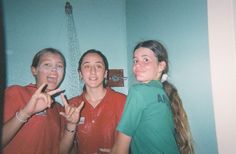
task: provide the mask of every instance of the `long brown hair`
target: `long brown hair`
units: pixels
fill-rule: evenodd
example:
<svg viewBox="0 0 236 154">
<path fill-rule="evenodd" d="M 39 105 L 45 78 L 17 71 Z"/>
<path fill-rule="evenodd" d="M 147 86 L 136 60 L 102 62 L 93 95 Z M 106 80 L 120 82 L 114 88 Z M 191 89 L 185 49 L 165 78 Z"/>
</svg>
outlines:
<svg viewBox="0 0 236 154">
<path fill-rule="evenodd" d="M 178 93 L 178 92 L 174 85 L 168 82 L 169 81 L 164 81 L 163 84 L 164 89 L 166 93 L 169 98 L 171 106 L 171 110 L 172 110 L 175 127 L 175 138 L 181 154 L 194 154 L 194 150 L 192 136 L 191 134 L 189 125 L 187 115 L 183 107 L 183 105 Z M 147 48 L 153 51 L 155 54 L 159 62 L 164 61 L 166 62 L 166 67 L 162 74 L 167 74 L 169 69 L 168 60 L 168 55 L 166 50 L 164 46 L 159 42 L 155 40 L 146 40 L 148 41 L 141 42 L 135 46 L 134 51 L 139 48 L 142 47 Z"/>
</svg>

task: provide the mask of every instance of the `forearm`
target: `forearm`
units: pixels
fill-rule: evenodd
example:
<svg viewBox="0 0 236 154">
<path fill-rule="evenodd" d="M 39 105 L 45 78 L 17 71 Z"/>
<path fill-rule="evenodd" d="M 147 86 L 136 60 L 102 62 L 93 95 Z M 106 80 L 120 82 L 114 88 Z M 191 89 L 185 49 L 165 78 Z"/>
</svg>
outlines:
<svg viewBox="0 0 236 154">
<path fill-rule="evenodd" d="M 2 131 L 1 144 L 1 148 L 4 148 L 14 137 L 21 128 L 26 121 L 27 123 L 27 121 L 30 116 L 29 116 L 26 114 L 21 110 L 22 111 L 17 112 L 15 116 L 14 116 L 8 121 L 3 125 Z"/>
<path fill-rule="evenodd" d="M 119 131 L 117 138 L 113 147 L 112 150 L 111 154 L 129 154 L 129 148 L 131 140 L 131 137 L 128 136 L 120 132 Z"/>
<path fill-rule="evenodd" d="M 74 139 L 76 131 L 76 124 L 67 124 L 65 128 L 63 136 L 60 143 L 60 154 L 68 154 L 71 150 L 73 147 Z"/>
</svg>

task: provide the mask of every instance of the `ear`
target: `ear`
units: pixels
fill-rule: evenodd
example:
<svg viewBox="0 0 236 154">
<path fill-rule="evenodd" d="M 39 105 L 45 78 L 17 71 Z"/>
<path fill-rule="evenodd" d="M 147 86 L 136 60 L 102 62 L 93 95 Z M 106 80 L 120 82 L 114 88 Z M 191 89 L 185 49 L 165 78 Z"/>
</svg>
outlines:
<svg viewBox="0 0 236 154">
<path fill-rule="evenodd" d="M 80 80 L 83 80 L 83 77 L 81 71 L 78 70 Z"/>
<path fill-rule="evenodd" d="M 35 76 L 37 75 L 37 71 L 35 67 L 31 67 L 31 71 L 34 77 Z"/>
<path fill-rule="evenodd" d="M 165 61 L 161 61 L 160 63 L 159 61 L 159 68 L 160 72 L 163 72 L 165 70 L 166 66 L 166 62 Z"/>
</svg>

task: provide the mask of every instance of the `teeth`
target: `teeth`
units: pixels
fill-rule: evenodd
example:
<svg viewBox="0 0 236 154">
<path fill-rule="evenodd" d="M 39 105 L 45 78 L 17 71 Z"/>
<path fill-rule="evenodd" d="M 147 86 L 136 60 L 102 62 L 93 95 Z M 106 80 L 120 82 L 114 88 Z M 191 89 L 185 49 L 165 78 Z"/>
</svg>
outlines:
<svg viewBox="0 0 236 154">
<path fill-rule="evenodd" d="M 47 77 L 47 80 L 50 82 L 56 82 L 56 78 L 54 77 Z"/>
<path fill-rule="evenodd" d="M 94 77 L 92 77 L 88 79 L 92 80 L 96 80 L 98 78 Z"/>
</svg>

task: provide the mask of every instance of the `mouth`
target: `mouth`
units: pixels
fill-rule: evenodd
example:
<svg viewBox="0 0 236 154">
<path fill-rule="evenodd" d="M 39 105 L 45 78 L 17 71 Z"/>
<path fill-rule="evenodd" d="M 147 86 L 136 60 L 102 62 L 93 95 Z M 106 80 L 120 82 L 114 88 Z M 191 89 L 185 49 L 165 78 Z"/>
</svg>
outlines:
<svg viewBox="0 0 236 154">
<path fill-rule="evenodd" d="M 94 81 L 98 79 L 99 78 L 95 75 L 91 75 L 91 77 L 90 75 L 88 79 L 92 81 Z"/>
<path fill-rule="evenodd" d="M 50 83 L 56 84 L 57 82 L 57 78 L 53 76 L 49 76 L 48 78 L 47 76 L 47 82 Z"/>
<path fill-rule="evenodd" d="M 140 75 L 144 73 L 144 71 L 136 71 L 135 73 L 136 75 Z"/>
</svg>

